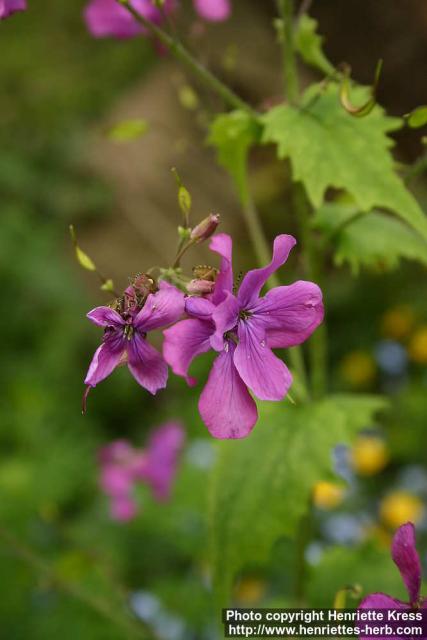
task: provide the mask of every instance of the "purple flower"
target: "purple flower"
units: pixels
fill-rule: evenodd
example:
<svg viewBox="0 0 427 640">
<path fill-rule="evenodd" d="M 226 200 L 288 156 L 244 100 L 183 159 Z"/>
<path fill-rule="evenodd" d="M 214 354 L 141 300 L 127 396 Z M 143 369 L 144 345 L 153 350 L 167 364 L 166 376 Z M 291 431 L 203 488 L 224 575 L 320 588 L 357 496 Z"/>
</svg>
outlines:
<svg viewBox="0 0 427 640">
<path fill-rule="evenodd" d="M 27 8 L 27 4 L 26 0 L 0 0 L 0 20 L 8 18 L 11 15 L 17 12 L 25 11 Z"/>
<path fill-rule="evenodd" d="M 184 313 L 184 295 L 173 286 L 165 282 L 161 282 L 158 293 L 149 293 L 142 308 L 129 306 L 121 313 L 109 307 L 97 307 L 86 315 L 95 324 L 105 329 L 102 343 L 95 353 L 85 379 L 85 383 L 89 388 L 94 387 L 112 373 L 119 364 L 127 363 L 129 370 L 139 384 L 153 394 L 166 386 L 168 372 L 166 363 L 156 349 L 149 344 L 146 338 L 147 332 L 164 327 L 176 321 Z M 129 289 L 126 293 L 129 299 Z"/>
<path fill-rule="evenodd" d="M 196 11 L 203 20 L 214 22 L 226 21 L 231 15 L 231 4 L 230 0 L 194 0 L 194 6 Z"/>
<path fill-rule="evenodd" d="M 122 39 L 131 38 L 146 32 L 142 25 L 137 22 L 127 9 L 116 0 L 90 0 L 84 11 L 84 18 L 89 31 L 95 38 L 112 37 Z M 161 23 L 163 18 L 162 14 L 158 8 L 156 8 L 152 0 L 132 0 L 131 3 L 133 8 L 148 20 L 157 23 Z M 163 11 L 167 13 L 174 9 L 175 4 L 174 0 L 166 0 Z"/>
<path fill-rule="evenodd" d="M 165 331 L 164 356 L 176 374 L 184 377 L 191 386 L 196 381 L 188 375 L 188 369 L 195 356 L 213 349 L 219 352 L 199 401 L 199 411 L 211 434 L 218 438 L 240 438 L 248 436 L 258 418 L 256 405 L 248 389 L 259 399 L 279 401 L 284 398 L 292 382 L 292 376 L 283 362 L 273 354 L 272 349 L 295 346 L 305 341 L 322 321 L 324 313 L 321 292 L 318 286 L 310 282 L 299 281 L 289 286 L 276 287 L 260 298 L 261 289 L 271 275 L 286 262 L 290 251 L 296 242 L 292 236 L 280 235 L 275 239 L 272 260 L 268 266 L 247 272 L 236 296 L 233 292 L 232 241 L 227 234 L 218 234 L 211 241 L 210 248 L 222 257 L 221 266 L 212 295 L 204 298 L 188 297 L 185 310 L 190 317 Z"/>
<path fill-rule="evenodd" d="M 401 609 L 406 610 L 423 608 L 427 608 L 427 599 L 420 596 L 421 580 L 421 566 L 419 557 L 416 549 L 415 530 L 413 523 L 406 523 L 397 530 L 394 536 L 391 552 L 392 557 L 399 570 L 408 593 L 409 599 L 408 604 L 383 593 L 374 593 L 367 596 L 359 605 L 359 609 Z M 371 640 L 371 636 L 359 636 L 365 640 Z M 380 636 L 374 636 L 377 640 Z"/>
<path fill-rule="evenodd" d="M 179 456 L 183 446 L 185 437 L 183 427 L 175 422 L 169 422 L 155 429 L 152 433 L 145 449 L 137 449 L 125 440 L 118 440 L 103 448 L 99 453 L 100 473 L 100 485 L 103 491 L 110 499 L 110 512 L 112 519 L 120 521 L 128 521 L 136 516 L 138 509 L 133 495 L 134 487 L 138 482 L 146 484 L 150 487 L 154 498 L 158 501 L 164 501 L 169 498 L 174 479 L 177 471 Z"/>
</svg>

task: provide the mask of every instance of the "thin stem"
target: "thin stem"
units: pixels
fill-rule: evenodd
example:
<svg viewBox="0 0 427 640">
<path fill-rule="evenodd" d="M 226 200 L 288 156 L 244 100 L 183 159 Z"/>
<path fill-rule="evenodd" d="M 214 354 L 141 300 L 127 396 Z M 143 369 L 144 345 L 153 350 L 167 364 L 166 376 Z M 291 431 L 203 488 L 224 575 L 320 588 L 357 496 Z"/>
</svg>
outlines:
<svg viewBox="0 0 427 640">
<path fill-rule="evenodd" d="M 289 103 L 297 103 L 299 95 L 299 83 L 296 63 L 294 41 L 294 0 L 278 0 L 280 17 L 282 22 L 282 39 L 284 90 Z"/>
<path fill-rule="evenodd" d="M 67 582 L 54 571 L 44 559 L 39 556 L 30 548 L 19 540 L 7 529 L 0 524 L 0 538 L 12 549 L 13 553 L 30 566 L 36 571 L 41 574 L 60 590 L 84 604 L 101 616 L 118 627 L 125 633 L 127 638 L 146 640 L 149 638 L 153 640 L 155 636 L 152 634 L 148 635 L 130 618 L 125 618 L 115 613 L 111 603 L 82 591 L 78 586 Z"/>
<path fill-rule="evenodd" d="M 243 110 L 253 115 L 256 115 L 255 111 L 243 100 L 209 70 L 205 67 L 185 48 L 183 44 L 146 18 L 132 7 L 129 0 L 117 0 L 125 9 L 131 13 L 135 20 L 143 26 L 163 44 L 165 45 L 175 58 L 184 64 L 201 80 L 221 97 L 227 105 L 234 108 Z"/>
<path fill-rule="evenodd" d="M 271 250 L 268 243 L 253 200 L 249 193 L 246 193 L 245 202 L 243 206 L 243 211 L 258 263 L 261 266 L 268 264 L 271 259 Z M 306 370 L 302 351 L 301 347 L 297 346 L 289 349 L 289 354 L 291 365 L 297 374 L 301 387 L 301 400 L 305 402 L 308 398 L 308 387 Z M 277 287 L 281 285 L 280 278 L 274 273 L 270 278 L 267 287 Z"/>
<path fill-rule="evenodd" d="M 304 250 L 303 254 L 305 262 L 307 277 L 321 286 L 322 284 L 321 265 L 319 253 L 313 239 L 312 231 L 310 222 L 311 212 L 311 206 L 309 202 L 303 185 L 298 183 L 294 185 L 293 194 L 293 205 L 295 216 L 299 222 Z M 308 343 L 310 357 L 311 371 L 311 385 L 314 399 L 321 398 L 325 393 L 327 385 L 327 336 L 325 324 L 323 322 L 316 330 Z"/>
<path fill-rule="evenodd" d="M 306 555 L 307 547 L 310 541 L 312 533 L 312 505 L 311 501 L 306 512 L 301 518 L 299 523 L 298 532 L 296 543 L 297 545 L 295 559 L 295 575 L 294 590 L 295 604 L 298 606 L 304 606 L 306 593 L 305 592 L 307 569 Z"/>
</svg>

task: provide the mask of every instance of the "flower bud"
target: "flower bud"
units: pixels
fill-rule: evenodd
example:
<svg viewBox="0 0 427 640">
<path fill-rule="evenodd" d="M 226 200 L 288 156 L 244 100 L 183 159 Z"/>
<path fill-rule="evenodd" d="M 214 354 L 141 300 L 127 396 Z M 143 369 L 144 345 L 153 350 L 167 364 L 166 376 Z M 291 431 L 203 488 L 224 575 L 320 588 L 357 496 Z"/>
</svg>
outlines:
<svg viewBox="0 0 427 640">
<path fill-rule="evenodd" d="M 211 214 L 203 220 L 197 225 L 192 229 L 190 237 L 192 241 L 199 242 L 204 241 L 214 234 L 219 224 L 220 215 L 216 214 Z"/>
<path fill-rule="evenodd" d="M 197 279 L 192 279 L 187 285 L 187 290 L 189 294 L 194 294 L 199 295 L 208 294 L 212 293 L 215 285 L 213 281 Z"/>
</svg>

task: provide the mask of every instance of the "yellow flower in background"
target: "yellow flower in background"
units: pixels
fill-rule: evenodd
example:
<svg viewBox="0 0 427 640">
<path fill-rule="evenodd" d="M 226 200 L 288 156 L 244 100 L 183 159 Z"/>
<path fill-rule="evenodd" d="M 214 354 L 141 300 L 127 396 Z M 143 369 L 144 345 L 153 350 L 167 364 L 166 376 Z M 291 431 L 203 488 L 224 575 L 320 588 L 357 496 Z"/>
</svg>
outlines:
<svg viewBox="0 0 427 640">
<path fill-rule="evenodd" d="M 246 606 L 252 606 L 260 602 L 264 596 L 266 591 L 266 582 L 260 578 L 254 577 L 246 577 L 241 579 L 235 590 L 234 595 L 237 602 Z"/>
<path fill-rule="evenodd" d="M 390 494 L 384 498 L 380 506 L 380 515 L 383 522 L 391 528 L 394 529 L 409 521 L 415 524 L 423 517 L 424 507 L 422 501 L 416 496 L 404 491 L 397 491 Z"/>
<path fill-rule="evenodd" d="M 392 536 L 389 530 L 384 526 L 380 524 L 371 524 L 366 529 L 366 533 L 367 537 L 375 541 L 378 546 L 383 549 L 390 549 L 391 544 L 392 540 Z"/>
<path fill-rule="evenodd" d="M 325 481 L 321 481 L 316 483 L 313 489 L 313 502 L 316 507 L 327 510 L 336 508 L 340 504 L 342 503 L 344 497 L 345 491 L 344 487 L 336 483 Z"/>
<path fill-rule="evenodd" d="M 411 338 L 408 346 L 408 350 L 410 359 L 415 362 L 421 364 L 427 364 L 427 325 L 423 325 L 419 328 L 418 328 Z"/>
<path fill-rule="evenodd" d="M 408 305 L 399 305 L 387 311 L 383 316 L 381 322 L 381 333 L 386 337 L 391 339 L 400 340 L 408 336 L 414 327 L 415 319 L 414 311 Z"/>
<path fill-rule="evenodd" d="M 377 369 L 375 361 L 373 357 L 369 352 L 361 351 L 354 351 L 350 353 L 342 360 L 340 369 L 343 379 L 353 387 L 366 387 L 373 383 L 376 377 Z"/>
<path fill-rule="evenodd" d="M 350 457 L 352 466 L 359 475 L 366 476 L 371 476 L 383 470 L 389 461 L 389 451 L 383 439 L 377 436 L 370 436 L 366 435 L 359 437 L 351 450 Z"/>
</svg>

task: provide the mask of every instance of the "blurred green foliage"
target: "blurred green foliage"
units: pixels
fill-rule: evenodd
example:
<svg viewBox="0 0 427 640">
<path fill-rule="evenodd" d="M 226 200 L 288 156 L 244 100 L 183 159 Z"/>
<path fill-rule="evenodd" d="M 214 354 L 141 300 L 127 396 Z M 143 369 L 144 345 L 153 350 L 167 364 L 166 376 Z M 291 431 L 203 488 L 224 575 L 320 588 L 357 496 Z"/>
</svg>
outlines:
<svg viewBox="0 0 427 640">
<path fill-rule="evenodd" d="M 79 415 L 83 375 L 100 334 L 87 324 L 84 314 L 96 303 L 84 292 L 84 276 L 75 269 L 67 224 L 101 223 L 111 213 L 113 193 L 96 176 L 88 174 L 82 160 L 90 127 L 129 86 L 142 77 L 154 59 L 144 40 L 127 42 L 95 41 L 87 36 L 81 20 L 82 5 L 42 0 L 2 26 L 0 164 L 1 217 L 0 254 L 2 360 L 0 370 L 0 560 L 3 589 L 0 601 L 0 634 L 10 640 L 45 640 L 51 638 L 105 640 L 147 635 L 130 611 L 130 596 L 146 591 L 158 597 L 164 611 L 182 621 L 184 638 L 211 638 L 219 615 L 213 604 L 206 525 L 208 470 L 205 453 L 218 448 L 207 436 L 196 409 L 198 391 L 173 378 L 167 392 L 154 399 L 145 394 L 123 369 L 90 395 L 88 416 Z M 109 521 L 107 502 L 97 488 L 96 452 L 99 446 L 116 437 L 127 437 L 139 445 L 151 426 L 178 415 L 185 425 L 190 440 L 170 504 L 155 505 L 142 488 L 138 494 L 142 515 L 126 527 Z M 340 360 L 351 350 L 361 348 L 372 354 L 382 335 L 378 328 L 383 310 L 399 301 L 410 303 L 421 319 L 427 314 L 425 271 L 406 265 L 396 274 L 363 272 L 358 280 L 350 280 L 347 272 L 331 272 L 328 279 L 327 304 L 331 333 L 332 386 L 338 391 L 352 386 L 340 373 Z M 338 512 L 363 515 L 369 522 L 378 520 L 378 503 L 391 486 L 399 486 L 401 472 L 415 464 L 425 470 L 426 366 L 412 363 L 395 387 L 381 374 L 368 384 L 370 393 L 388 392 L 393 409 L 382 418 L 393 460 L 382 476 L 359 480 L 356 495 L 350 494 Z M 294 467 L 277 478 L 269 462 L 277 446 L 274 429 L 284 427 L 279 419 L 258 427 L 255 436 L 236 455 L 220 453 L 219 464 L 225 465 L 231 481 L 224 493 L 217 487 L 216 508 L 221 515 L 218 547 L 227 543 L 230 555 L 239 554 L 239 538 L 233 539 L 233 527 L 238 531 L 246 500 L 254 499 L 249 475 L 259 471 L 245 467 L 245 448 L 259 447 L 266 476 L 278 482 L 277 493 L 289 491 L 306 464 L 318 456 L 322 474 L 331 475 L 330 443 L 346 441 L 346 428 L 328 415 L 324 421 L 324 448 L 310 448 L 310 422 L 293 424 L 289 436 L 297 450 Z M 330 606 L 336 591 L 349 581 L 362 583 L 364 590 L 383 590 L 401 596 L 401 585 L 386 548 L 362 537 L 347 546 L 335 546 L 322 527 L 328 516 L 316 514 L 312 537 L 322 543 L 322 556 L 310 564 L 307 595 L 312 606 Z M 300 505 L 281 503 L 278 495 L 265 554 L 250 553 L 257 540 L 250 540 L 252 522 L 246 522 L 246 553 L 233 568 L 253 573 L 268 584 L 261 604 L 292 605 L 295 545 L 287 539 L 274 540 L 293 529 Z M 244 193 L 243 167 L 249 146 L 259 133 L 238 116 L 219 117 L 211 133 L 216 146 L 234 151 L 235 180 Z M 307 46 L 306 37 L 315 35 L 314 24 L 306 23 L 299 42 L 307 57 L 318 57 L 318 50 Z M 211 356 L 192 367 L 200 379 L 205 380 Z M 291 107 L 279 107 L 275 115 L 299 121 Z M 277 215 L 270 227 L 284 229 L 283 210 L 276 205 Z M 307 500 L 312 479 L 309 475 L 297 500 Z M 332 183 L 330 174 L 312 189 L 317 193 Z M 363 422 L 349 425 L 350 431 L 373 423 L 362 411 Z M 371 255 L 367 250 L 357 261 L 371 268 Z M 370 198 L 369 203 L 388 205 L 389 189 L 383 199 Z M 368 130 L 364 138 L 370 155 L 373 143 Z M 377 148 L 382 160 L 385 142 L 383 134 Z M 309 178 L 320 181 L 317 162 Z M 298 147 L 282 154 L 300 157 Z M 356 185 L 362 206 L 367 195 Z M 368 176 L 374 190 L 379 189 L 375 176 Z M 265 559 L 275 541 L 270 563 Z M 321 164 L 325 147 L 319 143 Z M 365 244 L 370 230 L 363 226 Z M 398 213 L 407 214 L 406 201 Z M 285 223 L 292 229 L 293 220 L 288 216 Z M 425 502 L 425 492 L 414 488 Z M 262 506 L 264 493 L 256 497 Z M 232 508 L 240 499 L 239 511 Z"/>
</svg>

